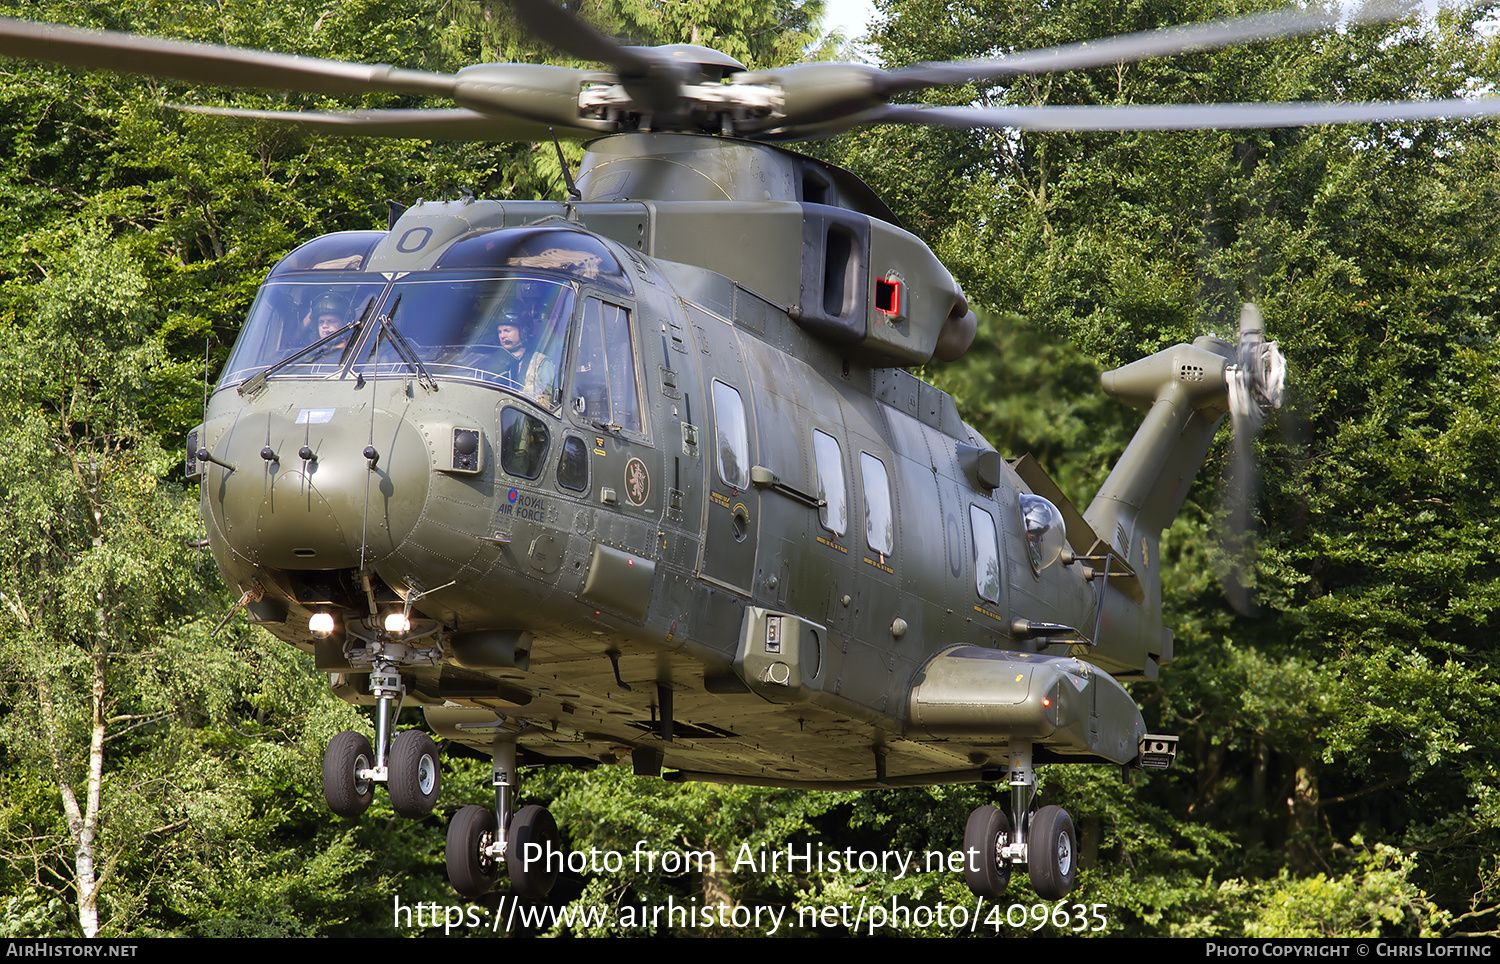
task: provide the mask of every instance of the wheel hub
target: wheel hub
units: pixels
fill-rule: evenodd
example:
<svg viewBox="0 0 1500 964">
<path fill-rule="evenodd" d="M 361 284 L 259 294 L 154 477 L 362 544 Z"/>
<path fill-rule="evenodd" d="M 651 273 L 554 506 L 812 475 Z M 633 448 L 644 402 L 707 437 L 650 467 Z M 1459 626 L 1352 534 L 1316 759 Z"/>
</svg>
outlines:
<svg viewBox="0 0 1500 964">
<path fill-rule="evenodd" d="M 1065 833 L 1059 833 L 1057 840 L 1057 866 L 1065 877 L 1071 873 L 1073 853 L 1069 836 Z"/>
<path fill-rule="evenodd" d="M 371 763 L 368 757 L 363 754 L 359 754 L 355 758 L 353 768 L 354 783 L 357 793 L 361 796 L 371 791 L 372 781 L 362 776 L 371 769 Z"/>
<path fill-rule="evenodd" d="M 497 869 L 497 861 L 492 852 L 495 846 L 496 834 L 490 830 L 486 830 L 479 836 L 478 847 L 478 862 L 481 873 L 487 876 L 493 876 Z"/>
</svg>

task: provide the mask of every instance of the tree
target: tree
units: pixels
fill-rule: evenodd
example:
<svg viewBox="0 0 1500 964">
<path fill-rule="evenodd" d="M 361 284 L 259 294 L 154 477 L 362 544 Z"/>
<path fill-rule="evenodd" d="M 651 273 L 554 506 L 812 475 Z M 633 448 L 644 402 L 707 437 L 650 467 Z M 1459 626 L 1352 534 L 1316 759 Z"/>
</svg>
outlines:
<svg viewBox="0 0 1500 964">
<path fill-rule="evenodd" d="M 4 405 L 8 457 L 0 467 L 5 494 L 3 559 L 7 676 L 20 695 L 7 726 L 11 751 L 46 758 L 61 800 L 72 857 L 67 875 L 77 893 L 78 923 L 86 937 L 99 932 L 99 888 L 114 864 L 100 844 L 102 810 L 119 789 L 105 785 L 107 743 L 125 740 L 173 711 L 138 688 L 138 660 L 163 645 L 154 632 L 184 620 L 202 596 L 202 583 L 173 563 L 194 527 L 186 500 L 161 488 L 157 480 L 173 462 L 146 433 L 137 411 L 142 397 L 161 385 L 179 387 L 184 366 L 166 366 L 160 338 L 149 331 L 138 301 L 145 284 L 123 248 L 88 232 L 35 292 L 34 324 L 9 316 Z M 57 853 L 33 852 L 33 882 L 43 885 L 58 876 Z M 166 832 L 167 827 L 141 827 L 146 835 Z"/>
</svg>

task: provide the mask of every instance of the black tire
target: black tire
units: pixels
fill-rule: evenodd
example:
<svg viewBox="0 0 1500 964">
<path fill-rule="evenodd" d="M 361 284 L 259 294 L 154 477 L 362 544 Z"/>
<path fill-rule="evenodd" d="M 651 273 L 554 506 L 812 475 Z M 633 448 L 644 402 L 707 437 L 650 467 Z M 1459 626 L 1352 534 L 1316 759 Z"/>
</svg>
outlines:
<svg viewBox="0 0 1500 964">
<path fill-rule="evenodd" d="M 517 894 L 525 899 L 538 900 L 545 898 L 555 884 L 559 874 L 558 859 L 552 855 L 562 853 L 561 837 L 554 819 L 545 807 L 533 804 L 523 807 L 512 819 L 507 832 L 507 852 L 506 856 L 508 875 Z M 538 845 L 542 848 L 539 853 L 534 846 L 528 851 L 527 844 Z"/>
<path fill-rule="evenodd" d="M 999 901 L 1003 898 L 1008 887 L 1011 871 L 1011 861 L 999 857 L 998 848 L 1010 844 L 1011 828 L 1009 817 L 995 806 L 985 805 L 972 810 L 967 822 L 964 837 L 965 865 L 965 879 L 971 891 L 977 896 Z"/>
<path fill-rule="evenodd" d="M 448 878 L 453 888 L 462 896 L 476 898 L 489 891 L 495 883 L 499 868 L 498 861 L 484 851 L 495 841 L 497 824 L 494 812 L 484 807 L 470 804 L 459 810 L 450 823 L 447 834 L 445 857 Z"/>
<path fill-rule="evenodd" d="M 323 756 L 322 781 L 325 800 L 331 811 L 340 817 L 357 818 L 370 806 L 374 795 L 373 781 L 361 780 L 357 774 L 360 769 L 367 769 L 372 766 L 373 756 L 369 740 L 362 734 L 355 731 L 342 731 L 331 740 Z"/>
<path fill-rule="evenodd" d="M 398 815 L 420 820 L 430 815 L 436 803 L 441 783 L 439 756 L 435 743 L 424 731 L 410 730 L 399 734 L 392 742 L 389 763 L 389 777 L 387 785 L 393 808 Z"/>
<path fill-rule="evenodd" d="M 1067 896 L 1075 883 L 1078 857 L 1077 836 L 1072 819 L 1061 807 L 1049 805 L 1038 809 L 1033 816 L 1027 839 L 1028 847 L 1028 867 L 1032 884 L 1039 897 L 1045 900 L 1057 900 Z"/>
</svg>

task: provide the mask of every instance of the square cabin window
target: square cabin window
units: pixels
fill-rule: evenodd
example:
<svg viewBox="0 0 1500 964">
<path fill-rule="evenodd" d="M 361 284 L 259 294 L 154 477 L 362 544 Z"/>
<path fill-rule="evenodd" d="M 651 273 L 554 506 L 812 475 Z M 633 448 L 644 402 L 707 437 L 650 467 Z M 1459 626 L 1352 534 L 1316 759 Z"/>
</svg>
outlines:
<svg viewBox="0 0 1500 964">
<path fill-rule="evenodd" d="M 746 416 L 742 399 L 738 391 L 716 379 L 712 384 L 717 442 L 719 476 L 725 484 L 740 489 L 747 488 L 749 465 L 748 430 Z"/>
<path fill-rule="evenodd" d="M 976 589 L 980 598 L 991 603 L 998 603 L 1000 588 L 1000 560 L 994 520 L 989 512 L 972 504 L 970 510 L 976 585 Z"/>
<path fill-rule="evenodd" d="M 894 542 L 894 523 L 887 469 L 882 461 L 868 453 L 861 452 L 861 459 L 866 511 L 866 531 L 869 548 L 883 555 L 892 555 Z"/>
<path fill-rule="evenodd" d="M 841 537 L 846 531 L 848 508 L 841 449 L 836 439 L 820 430 L 814 430 L 813 437 L 818 486 L 818 497 L 826 503 L 819 510 L 820 525 Z"/>
</svg>

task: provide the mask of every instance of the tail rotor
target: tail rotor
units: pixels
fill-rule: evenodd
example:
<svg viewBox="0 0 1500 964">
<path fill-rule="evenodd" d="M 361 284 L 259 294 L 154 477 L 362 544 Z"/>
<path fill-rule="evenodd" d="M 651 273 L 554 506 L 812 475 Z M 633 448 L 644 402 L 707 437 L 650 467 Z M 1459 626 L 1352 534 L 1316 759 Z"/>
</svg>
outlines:
<svg viewBox="0 0 1500 964">
<path fill-rule="evenodd" d="M 1255 305 L 1247 303 L 1242 306 L 1234 363 L 1225 368 L 1232 422 L 1233 448 L 1229 476 L 1229 509 L 1223 541 L 1228 551 L 1229 563 L 1223 582 L 1226 596 L 1235 610 L 1243 615 L 1254 615 L 1257 610 L 1247 571 L 1250 565 L 1247 543 L 1251 532 L 1251 512 L 1257 495 L 1259 476 L 1253 453 L 1253 443 L 1263 426 L 1268 412 L 1281 407 L 1286 363 L 1275 341 L 1266 341 L 1261 313 Z"/>
</svg>

